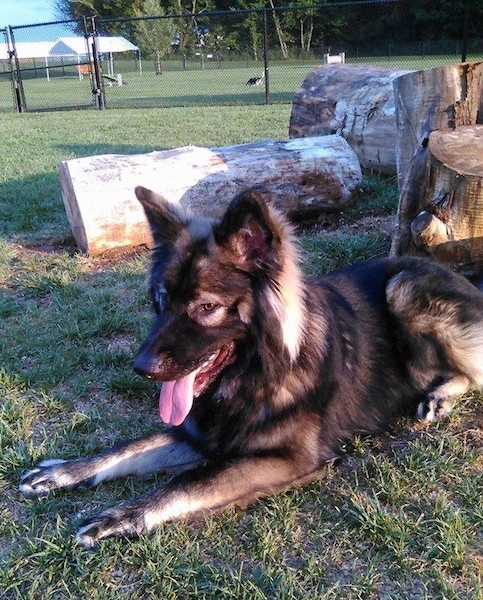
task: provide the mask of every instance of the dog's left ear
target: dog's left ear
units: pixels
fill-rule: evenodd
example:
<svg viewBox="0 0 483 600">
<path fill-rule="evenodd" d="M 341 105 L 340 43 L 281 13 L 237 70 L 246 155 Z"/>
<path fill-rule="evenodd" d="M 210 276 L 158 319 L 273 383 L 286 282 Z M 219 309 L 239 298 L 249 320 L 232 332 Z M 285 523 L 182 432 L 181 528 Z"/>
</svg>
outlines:
<svg viewBox="0 0 483 600">
<path fill-rule="evenodd" d="M 214 228 L 214 238 L 217 244 L 228 248 L 242 267 L 261 267 L 270 265 L 275 261 L 276 251 L 280 241 L 270 210 L 260 194 L 253 190 L 248 190 L 235 197 L 229 206 L 220 224 Z"/>
</svg>

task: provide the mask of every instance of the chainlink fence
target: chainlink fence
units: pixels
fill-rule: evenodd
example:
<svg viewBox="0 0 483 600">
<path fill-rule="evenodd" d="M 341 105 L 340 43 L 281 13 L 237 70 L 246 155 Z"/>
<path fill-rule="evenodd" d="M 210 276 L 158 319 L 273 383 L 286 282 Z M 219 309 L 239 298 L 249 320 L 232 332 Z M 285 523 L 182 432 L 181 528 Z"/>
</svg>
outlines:
<svg viewBox="0 0 483 600">
<path fill-rule="evenodd" d="M 470 0 L 450 3 L 424 0 L 361 0 L 349 2 L 329 2 L 317 4 L 235 11 L 223 11 L 110 20 L 94 17 L 77 21 L 63 21 L 0 29 L 0 111 L 32 111 L 80 108 L 156 107 L 235 104 L 289 103 L 310 70 L 323 62 L 361 63 L 398 68 L 421 69 L 463 61 L 483 59 L 482 8 Z"/>
</svg>

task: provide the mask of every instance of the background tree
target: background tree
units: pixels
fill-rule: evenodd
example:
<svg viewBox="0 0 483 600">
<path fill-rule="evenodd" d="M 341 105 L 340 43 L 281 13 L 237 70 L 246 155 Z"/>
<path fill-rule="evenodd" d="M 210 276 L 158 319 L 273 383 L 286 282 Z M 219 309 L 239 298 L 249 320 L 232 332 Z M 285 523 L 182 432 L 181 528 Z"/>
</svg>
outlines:
<svg viewBox="0 0 483 600">
<path fill-rule="evenodd" d="M 250 54 L 254 60 L 258 61 L 260 58 L 260 50 L 263 44 L 263 17 L 261 12 L 247 12 L 241 16 L 237 23 L 233 26 L 237 33 L 237 49 L 243 54 Z M 266 5 L 265 0 L 237 0 L 230 2 L 223 2 L 217 1 L 216 3 L 220 10 L 225 10 L 229 9 L 236 10 L 263 9 Z"/>
<path fill-rule="evenodd" d="M 76 28 L 79 34 L 84 34 L 83 17 L 99 17 L 102 19 L 113 19 L 134 17 L 136 12 L 142 4 L 142 0 L 55 0 L 55 9 L 61 19 L 78 20 L 79 24 Z M 114 21 L 112 22 L 103 23 L 102 29 L 102 33 L 114 35 L 126 33 L 122 25 Z"/>
<path fill-rule="evenodd" d="M 256 13 L 248 13 L 244 20 L 243 27 L 247 30 L 249 34 L 249 38 L 248 38 L 251 42 L 251 48 L 253 55 L 254 60 L 258 61 L 259 59 L 258 50 L 262 45 L 263 36 L 261 24 L 261 19 L 260 14 Z"/>
<path fill-rule="evenodd" d="M 176 33 L 178 50 L 184 55 L 191 52 L 196 48 L 204 45 L 204 29 L 198 24 L 199 16 L 208 11 L 216 9 L 215 3 L 210 0 L 161 0 L 161 4 L 167 14 L 177 15 L 175 20 L 177 32 Z"/>
<path fill-rule="evenodd" d="M 466 9 L 470 11 L 469 29 L 470 37 L 476 40 L 480 39 L 483 8 L 482 0 L 403 0 L 385 4 L 356 0 L 341 7 L 340 3 L 326 0 L 314 6 L 305 0 L 158 0 L 156 8 L 153 2 L 153 9 L 157 14 L 174 15 L 176 49 L 184 55 L 205 50 L 229 48 L 241 54 L 259 58 L 263 39 L 263 9 L 268 9 L 270 47 L 280 46 L 282 56 L 286 57 L 295 51 L 307 52 L 314 49 L 319 53 L 330 48 L 334 52 L 345 51 L 349 54 L 386 53 L 424 53 L 424 47 L 446 51 L 457 48 L 462 36 L 462 16 Z M 82 17 L 98 16 L 98 30 L 105 34 L 133 36 L 135 31 L 128 19 L 142 12 L 143 0 L 55 0 L 59 18 L 79 20 L 78 32 L 83 34 Z M 208 15 L 211 10 L 230 11 L 224 15 Z M 480 48 L 475 44 L 473 51 L 478 52 Z M 286 6 L 292 10 L 276 10 Z M 234 13 L 238 10 L 247 11 L 242 13 Z M 260 12 L 249 12 L 252 8 Z"/>
<path fill-rule="evenodd" d="M 132 17 L 142 4 L 142 0 L 55 0 L 55 8 L 57 13 L 64 19 L 79 19 L 83 17 L 87 17 L 98 16 L 104 18 L 117 18 Z"/>
<path fill-rule="evenodd" d="M 133 24 L 133 30 L 136 43 L 141 50 L 142 54 L 148 58 L 153 58 L 155 65 L 155 72 L 157 75 L 162 74 L 162 67 L 161 58 L 171 51 L 172 45 L 176 35 L 176 26 L 172 19 L 168 18 L 148 18 L 151 17 L 164 17 L 164 12 L 160 7 L 159 0 L 142 0 L 141 4 L 136 10 L 134 16 L 139 18 Z"/>
<path fill-rule="evenodd" d="M 270 6 L 272 10 L 272 15 L 276 30 L 281 52 L 284 59 L 288 58 L 288 50 L 287 45 L 280 21 L 279 17 L 275 9 L 274 0 L 268 0 Z"/>
</svg>

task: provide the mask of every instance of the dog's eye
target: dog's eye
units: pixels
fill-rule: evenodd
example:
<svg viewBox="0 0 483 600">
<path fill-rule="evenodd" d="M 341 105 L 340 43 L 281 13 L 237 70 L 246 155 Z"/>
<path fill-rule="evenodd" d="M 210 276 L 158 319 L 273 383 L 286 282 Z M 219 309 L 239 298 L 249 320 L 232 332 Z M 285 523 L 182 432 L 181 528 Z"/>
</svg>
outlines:
<svg viewBox="0 0 483 600">
<path fill-rule="evenodd" d="M 202 311 L 208 313 L 214 311 L 219 305 L 215 303 L 205 303 L 201 305 L 201 307 Z"/>
<path fill-rule="evenodd" d="M 194 301 L 187 306 L 187 312 L 190 318 L 199 324 L 208 327 L 218 325 L 222 323 L 226 315 L 226 309 L 222 303 L 216 301 L 216 297 L 210 302 L 211 298 L 205 296 L 204 298 L 200 298 L 196 301 Z"/>
<path fill-rule="evenodd" d="M 168 301 L 168 294 L 165 287 L 160 284 L 155 287 L 154 294 L 153 299 L 154 297 L 154 302 L 155 310 L 160 313 L 164 311 L 167 307 Z"/>
</svg>

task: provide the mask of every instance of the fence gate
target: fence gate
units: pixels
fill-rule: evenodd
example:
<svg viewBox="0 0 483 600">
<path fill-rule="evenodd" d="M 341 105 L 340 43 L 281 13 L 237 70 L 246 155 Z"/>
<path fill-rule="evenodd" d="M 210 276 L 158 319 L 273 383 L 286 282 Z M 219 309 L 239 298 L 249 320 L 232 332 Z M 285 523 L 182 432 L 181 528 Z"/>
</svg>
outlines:
<svg viewBox="0 0 483 600">
<path fill-rule="evenodd" d="M 0 79 L 3 81 L 10 81 L 14 106 L 18 112 L 22 112 L 25 101 L 23 94 L 23 88 L 18 67 L 18 61 L 8 29 L 3 29 L 2 32 L 4 38 L 6 55 L 6 61 L 4 58 L 4 67 Z"/>
<path fill-rule="evenodd" d="M 105 100 L 100 56 L 98 52 L 98 38 L 94 20 L 84 20 L 72 24 L 80 34 L 73 37 L 59 37 L 56 42 L 43 42 L 48 35 L 55 38 L 51 28 L 56 24 L 43 24 L 36 26 L 27 26 L 7 27 L 4 31 L 5 40 L 8 54 L 8 67 L 1 75 L 10 79 L 12 89 L 14 108 L 18 112 L 73 109 L 90 107 L 105 108 Z M 49 25 L 49 31 L 44 30 Z"/>
</svg>

